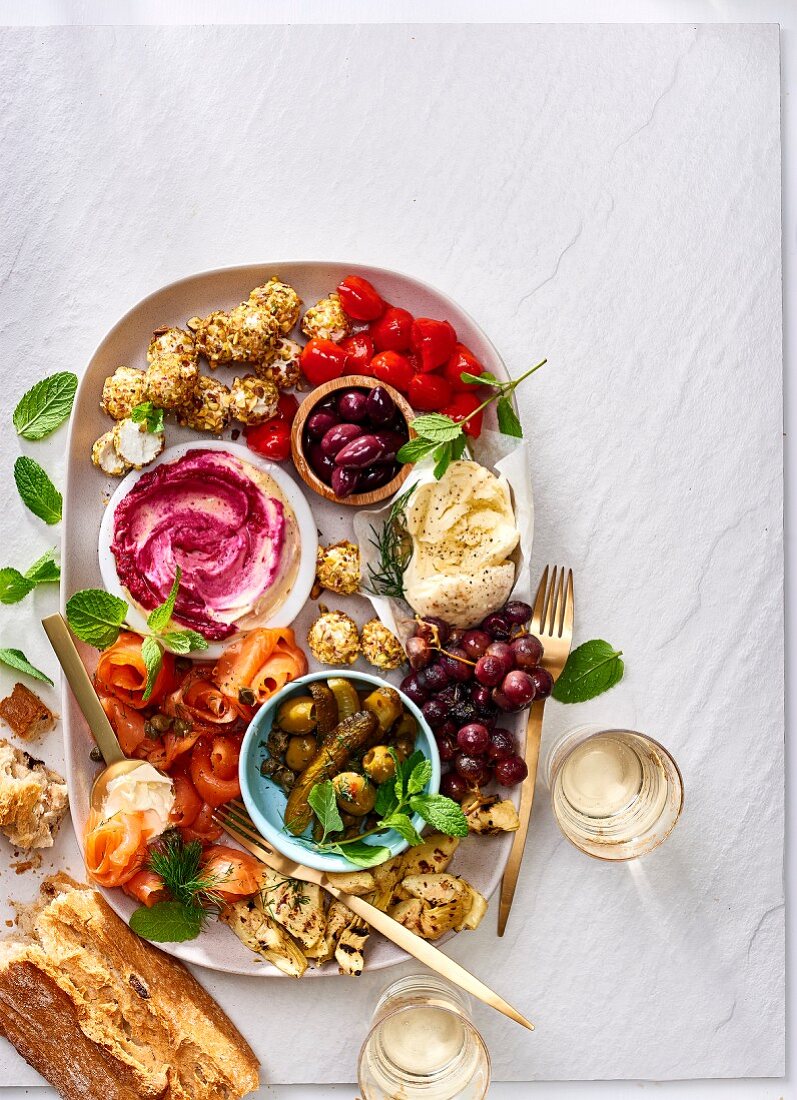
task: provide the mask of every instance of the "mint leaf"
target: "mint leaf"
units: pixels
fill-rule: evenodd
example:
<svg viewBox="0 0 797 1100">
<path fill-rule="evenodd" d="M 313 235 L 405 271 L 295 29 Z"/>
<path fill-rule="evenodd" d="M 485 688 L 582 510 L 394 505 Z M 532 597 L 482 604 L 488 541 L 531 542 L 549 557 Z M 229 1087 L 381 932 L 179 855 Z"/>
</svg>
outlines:
<svg viewBox="0 0 797 1100">
<path fill-rule="evenodd" d="M 116 641 L 128 611 L 127 602 L 100 589 L 88 589 L 77 592 L 67 601 L 66 608 L 67 621 L 74 634 L 83 641 L 99 649 L 105 649 Z"/>
<path fill-rule="evenodd" d="M 176 901 L 161 901 L 150 907 L 142 906 L 134 911 L 129 922 L 130 928 L 139 936 L 153 942 L 182 942 L 196 938 L 201 930 L 204 916 L 201 908 Z"/>
<path fill-rule="evenodd" d="M 402 463 L 413 463 L 422 459 L 435 450 L 438 445 L 436 442 L 418 438 L 409 441 L 402 446 L 397 453 L 397 460 Z"/>
<path fill-rule="evenodd" d="M 31 665 L 21 650 L 14 648 L 0 648 L 0 663 L 45 683 L 54 686 L 53 682 L 50 677 Z"/>
<path fill-rule="evenodd" d="M 61 520 L 62 512 L 62 497 L 42 467 L 32 459 L 26 456 L 19 456 L 14 464 L 14 478 L 20 497 L 27 508 L 49 525 L 53 525 Z"/>
<path fill-rule="evenodd" d="M 208 642 L 203 636 L 194 630 L 187 629 L 182 631 L 168 632 L 160 635 L 160 640 L 168 651 L 180 655 L 184 655 L 196 651 L 208 649 Z"/>
<path fill-rule="evenodd" d="M 411 820 L 407 814 L 401 813 L 395 813 L 382 821 L 381 826 L 387 829 L 391 829 L 395 831 L 405 840 L 411 845 L 415 846 L 422 843 L 422 839 L 416 830 Z"/>
<path fill-rule="evenodd" d="M 315 813 L 321 826 L 323 833 L 320 843 L 324 843 L 329 833 L 343 831 L 343 823 L 338 810 L 334 785 L 331 780 L 325 780 L 324 782 L 314 785 L 308 796 L 308 803 Z"/>
<path fill-rule="evenodd" d="M 436 829 L 446 835 L 463 837 L 468 835 L 468 822 L 460 805 L 451 799 L 439 794 L 414 795 L 410 800 L 410 808 Z"/>
<path fill-rule="evenodd" d="M 393 779 L 389 779 L 381 783 L 377 789 L 374 811 L 380 819 L 392 813 L 398 804 L 395 791 L 395 783 Z"/>
<path fill-rule="evenodd" d="M 552 697 L 558 701 L 566 704 L 582 702 L 593 698 L 612 688 L 622 679 L 624 671 L 624 663 L 621 658 L 623 651 L 616 651 L 607 641 L 596 639 L 585 642 L 570 653 L 564 668 L 553 688 Z"/>
<path fill-rule="evenodd" d="M 420 416 L 411 421 L 410 425 L 421 439 L 432 441 L 436 443 L 448 442 L 456 438 L 462 431 L 461 425 L 442 413 L 428 413 Z"/>
<path fill-rule="evenodd" d="M 496 407 L 499 430 L 504 434 L 513 437 L 522 438 L 523 434 L 523 430 L 521 422 L 509 398 L 503 396 L 498 399 Z"/>
<path fill-rule="evenodd" d="M 337 844 L 330 845 L 324 850 L 342 856 L 356 866 L 363 868 L 368 868 L 384 862 L 390 857 L 390 848 L 380 845 L 371 845 L 363 841 L 356 841 L 345 845 Z"/>
<path fill-rule="evenodd" d="M 55 549 L 50 549 L 43 555 L 28 569 L 24 575 L 26 579 L 31 581 L 35 584 L 52 583 L 59 583 L 61 574 L 60 566 L 55 560 Z"/>
<path fill-rule="evenodd" d="M 452 460 L 457 461 L 462 458 L 468 443 L 467 437 L 464 432 L 461 436 L 450 444 Z"/>
<path fill-rule="evenodd" d="M 22 575 L 17 569 L 10 567 L 0 568 L 0 602 L 7 604 L 13 604 L 19 602 L 31 591 L 36 587 L 35 582 Z"/>
<path fill-rule="evenodd" d="M 142 639 L 141 653 L 147 673 L 147 677 L 142 697 L 143 702 L 150 698 L 156 680 L 162 666 L 163 652 L 157 640 L 151 636 L 147 636 Z"/>
<path fill-rule="evenodd" d="M 181 568 L 177 566 L 173 583 L 167 598 L 164 603 L 150 612 L 147 619 L 147 623 L 152 632 L 160 634 L 165 630 L 169 623 L 173 614 L 181 577 Z"/>
<path fill-rule="evenodd" d="M 137 423 L 144 423 L 148 432 L 162 432 L 164 429 L 164 410 L 155 406 L 149 400 L 134 407 L 131 412 L 130 416 L 133 421 Z"/>
<path fill-rule="evenodd" d="M 39 440 L 47 436 L 69 417 L 77 388 L 77 376 L 71 372 L 60 372 L 41 380 L 25 393 L 18 403 L 13 414 L 13 424 L 18 434 L 29 440 Z"/>
<path fill-rule="evenodd" d="M 435 455 L 436 460 L 433 473 L 436 480 L 440 480 L 448 468 L 453 458 L 453 446 L 451 442 L 447 442 L 439 445 Z"/>
<path fill-rule="evenodd" d="M 409 795 L 417 794 L 423 791 L 431 778 L 432 774 L 432 765 L 430 760 L 424 759 L 414 767 L 407 781 L 407 791 Z"/>
<path fill-rule="evenodd" d="M 500 387 L 502 384 L 495 379 L 494 376 L 486 372 L 481 375 L 475 375 L 468 372 L 462 372 L 460 377 L 463 382 L 477 385 L 486 384 Z"/>
</svg>

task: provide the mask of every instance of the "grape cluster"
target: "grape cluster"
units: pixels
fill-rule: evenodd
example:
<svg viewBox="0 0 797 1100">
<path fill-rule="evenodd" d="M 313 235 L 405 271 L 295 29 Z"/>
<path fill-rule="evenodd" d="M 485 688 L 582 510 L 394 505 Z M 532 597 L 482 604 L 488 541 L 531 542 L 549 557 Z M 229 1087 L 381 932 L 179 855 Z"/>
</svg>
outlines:
<svg viewBox="0 0 797 1100">
<path fill-rule="evenodd" d="M 498 724 L 501 714 L 521 711 L 536 698 L 548 697 L 554 684 L 551 675 L 539 665 L 544 651 L 540 640 L 526 631 L 532 609 L 522 601 L 509 601 L 503 608 L 487 616 L 479 627 L 464 630 L 451 627 L 441 619 L 429 617 L 418 621 L 413 637 L 407 641 L 407 654 L 412 672 L 401 682 L 401 690 L 420 707 L 435 736 L 442 762 L 451 766 L 442 779 L 441 793 L 458 800 L 494 777 L 501 786 L 513 786 L 526 779 L 527 767 L 517 748 L 513 734 Z"/>
</svg>

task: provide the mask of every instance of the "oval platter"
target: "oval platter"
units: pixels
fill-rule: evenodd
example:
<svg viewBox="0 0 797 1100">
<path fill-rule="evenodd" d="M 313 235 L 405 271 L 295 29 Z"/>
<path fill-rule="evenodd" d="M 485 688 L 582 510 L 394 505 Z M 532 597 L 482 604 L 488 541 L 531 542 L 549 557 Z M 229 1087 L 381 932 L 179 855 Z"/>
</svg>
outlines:
<svg viewBox="0 0 797 1100">
<path fill-rule="evenodd" d="M 275 273 L 298 290 L 306 307 L 329 293 L 348 274 L 359 274 L 372 281 L 385 299 L 419 316 L 443 317 L 453 323 L 460 339 L 497 378 L 507 378 L 507 370 L 492 343 L 472 318 L 443 293 L 416 279 L 388 269 L 328 261 L 276 261 L 206 271 L 183 278 L 152 293 L 127 312 L 104 338 L 83 372 L 69 429 L 66 486 L 64 497 L 62 611 L 69 596 L 79 589 L 103 586 L 97 551 L 100 528 L 107 505 L 118 483 L 91 465 L 90 452 L 93 441 L 108 428 L 109 421 L 98 405 L 104 380 L 120 364 L 145 369 L 147 347 L 152 331 L 162 325 L 183 326 L 187 318 L 233 307 Z M 213 921 L 198 939 L 185 943 L 160 945 L 169 953 L 185 961 L 223 972 L 278 979 L 286 976 L 246 949 L 227 927 Z M 82 837 L 88 815 L 89 793 L 98 766 L 89 759 L 93 740 L 63 680 L 63 722 L 71 812 L 76 833 Z M 489 898 L 499 885 L 511 844 L 511 835 L 475 838 L 460 845 L 451 868 Z M 352 536 L 353 507 L 345 509 L 312 493 L 301 481 L 289 461 L 282 468 L 303 487 L 316 521 L 321 544 Z M 366 951 L 366 970 L 378 970 L 406 960 L 406 954 L 380 936 L 372 936 Z M 334 606 L 351 614 L 360 626 L 374 611 L 364 597 L 334 597 Z M 103 890 L 105 898 L 125 921 L 138 904 L 118 890 Z M 293 623 L 300 645 L 318 610 L 316 602 L 309 601 Z M 198 434 L 168 421 L 166 429 L 168 447 L 198 439 Z M 303 979 L 338 976 L 337 965 L 329 962 L 318 969 L 308 969 Z M 85 665 L 93 673 L 98 652 L 78 642 Z M 216 375 L 228 384 L 236 372 L 220 366 Z M 374 671 L 361 657 L 351 668 Z M 517 726 L 520 738 L 526 724 L 522 714 Z M 324 668 L 309 657 L 310 671 Z M 496 921 L 492 906 L 484 920 Z M 229 428 L 221 438 L 231 439 Z"/>
</svg>

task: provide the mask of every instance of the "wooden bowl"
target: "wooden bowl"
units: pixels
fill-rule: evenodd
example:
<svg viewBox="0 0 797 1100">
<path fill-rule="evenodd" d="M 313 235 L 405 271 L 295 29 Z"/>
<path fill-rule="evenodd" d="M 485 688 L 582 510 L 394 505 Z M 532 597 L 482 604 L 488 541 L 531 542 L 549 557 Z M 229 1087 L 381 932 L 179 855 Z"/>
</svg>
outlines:
<svg viewBox="0 0 797 1100">
<path fill-rule="evenodd" d="M 343 505 L 356 506 L 366 506 L 375 504 L 394 495 L 409 475 L 411 464 L 405 464 L 397 475 L 390 481 L 377 489 L 363 493 L 354 493 L 344 498 L 337 497 L 331 487 L 326 484 L 316 475 L 304 454 L 304 430 L 307 419 L 312 414 L 319 402 L 337 391 L 355 389 L 374 389 L 380 386 L 388 392 L 407 423 L 408 438 L 414 438 L 416 433 L 408 426 L 416 414 L 405 398 L 394 388 L 370 376 L 360 375 L 348 375 L 316 387 L 304 399 L 294 419 L 291 434 L 292 457 L 296 469 L 306 484 L 324 499 Z"/>
</svg>

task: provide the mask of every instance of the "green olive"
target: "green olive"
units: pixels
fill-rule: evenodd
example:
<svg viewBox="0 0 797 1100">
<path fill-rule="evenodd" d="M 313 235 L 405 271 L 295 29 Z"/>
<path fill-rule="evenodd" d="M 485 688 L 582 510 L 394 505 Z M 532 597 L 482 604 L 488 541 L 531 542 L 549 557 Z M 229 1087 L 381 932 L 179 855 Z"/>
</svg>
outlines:
<svg viewBox="0 0 797 1100">
<path fill-rule="evenodd" d="M 285 764 L 295 773 L 300 773 L 307 767 L 317 753 L 317 742 L 315 738 L 306 734 L 291 737 L 285 755 Z"/>
<path fill-rule="evenodd" d="M 386 745 L 377 745 L 368 750 L 363 758 L 363 769 L 374 783 L 379 784 L 395 777 L 395 761 Z"/>
<path fill-rule="evenodd" d="M 347 813 L 357 817 L 363 816 L 373 809 L 376 797 L 376 790 L 372 783 L 365 777 L 355 772 L 343 772 L 334 778 L 333 782 L 339 807 Z"/>
<path fill-rule="evenodd" d="M 312 732 L 316 727 L 315 703 L 311 696 L 297 696 L 284 701 L 277 710 L 276 722 L 284 731 L 290 734 L 306 734 Z"/>
</svg>

